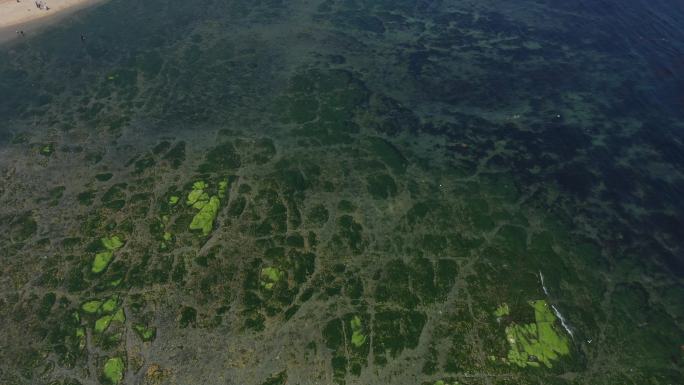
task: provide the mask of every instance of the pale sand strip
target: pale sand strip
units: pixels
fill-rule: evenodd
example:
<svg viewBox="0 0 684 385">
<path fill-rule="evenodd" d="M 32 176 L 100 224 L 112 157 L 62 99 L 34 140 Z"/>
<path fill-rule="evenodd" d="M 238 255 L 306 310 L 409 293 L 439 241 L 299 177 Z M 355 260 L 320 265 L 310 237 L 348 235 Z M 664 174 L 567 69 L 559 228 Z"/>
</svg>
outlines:
<svg viewBox="0 0 684 385">
<path fill-rule="evenodd" d="M 104 1 L 105 0 L 42 0 L 42 3 L 47 5 L 50 9 L 39 9 L 36 5 L 36 0 L 22 0 L 18 2 L 15 0 L 0 0 L 0 43 L 16 38 L 26 37 L 45 25 L 58 21 L 68 14 L 94 4 Z M 17 31 L 24 31 L 25 35 L 23 36 L 17 33 Z"/>
</svg>

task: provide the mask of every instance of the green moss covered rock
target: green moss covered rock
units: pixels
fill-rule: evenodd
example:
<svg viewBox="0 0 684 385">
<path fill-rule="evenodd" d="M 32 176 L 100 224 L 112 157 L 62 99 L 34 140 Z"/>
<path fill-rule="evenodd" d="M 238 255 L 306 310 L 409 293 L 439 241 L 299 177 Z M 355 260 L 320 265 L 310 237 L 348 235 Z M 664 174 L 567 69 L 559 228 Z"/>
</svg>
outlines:
<svg viewBox="0 0 684 385">
<path fill-rule="evenodd" d="M 123 379 L 125 368 L 124 360 L 120 357 L 114 357 L 108 359 L 105 363 L 103 369 L 103 373 L 105 380 L 111 384 L 119 384 Z"/>
<path fill-rule="evenodd" d="M 510 348 L 507 358 L 507 362 L 522 367 L 538 367 L 542 364 L 549 368 L 553 366 L 552 362 L 558 360 L 561 356 L 570 355 L 568 338 L 556 331 L 556 317 L 548 304 L 543 300 L 529 301 L 534 310 L 536 322 L 532 323 L 519 325 L 514 323 L 506 327 L 506 335 Z"/>
<path fill-rule="evenodd" d="M 203 206 L 197 214 L 193 218 L 189 226 L 189 230 L 201 230 L 202 234 L 206 236 L 210 234 L 213 227 L 214 220 L 218 212 L 220 204 L 220 200 L 216 196 L 212 196 L 207 204 Z"/>
</svg>

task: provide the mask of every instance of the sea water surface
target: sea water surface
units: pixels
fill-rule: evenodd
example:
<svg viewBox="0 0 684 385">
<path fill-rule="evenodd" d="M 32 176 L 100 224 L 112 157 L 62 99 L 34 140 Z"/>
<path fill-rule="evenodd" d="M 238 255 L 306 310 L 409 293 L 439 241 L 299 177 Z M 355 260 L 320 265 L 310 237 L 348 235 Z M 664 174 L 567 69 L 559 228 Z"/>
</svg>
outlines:
<svg viewBox="0 0 684 385">
<path fill-rule="evenodd" d="M 681 384 L 684 374 L 684 4 L 663 0 L 462 0 L 205 0 L 112 0 L 38 33 L 0 47 L 0 384 L 488 384 Z"/>
</svg>

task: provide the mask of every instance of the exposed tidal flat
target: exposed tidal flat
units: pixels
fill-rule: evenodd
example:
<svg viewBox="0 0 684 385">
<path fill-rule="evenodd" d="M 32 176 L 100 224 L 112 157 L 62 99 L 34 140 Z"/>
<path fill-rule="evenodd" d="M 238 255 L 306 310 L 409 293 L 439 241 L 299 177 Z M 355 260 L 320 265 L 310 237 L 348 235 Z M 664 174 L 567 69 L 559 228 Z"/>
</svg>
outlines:
<svg viewBox="0 0 684 385">
<path fill-rule="evenodd" d="M 0 379 L 3 384 L 559 384 L 681 384 L 684 357 L 683 214 L 682 90 L 671 85 L 682 77 L 677 57 L 682 26 L 666 22 L 682 15 L 674 5 L 628 1 L 587 5 L 577 1 L 333 1 L 111 1 L 34 37 L 0 49 Z M 633 21 L 647 10 L 656 29 Z"/>
</svg>

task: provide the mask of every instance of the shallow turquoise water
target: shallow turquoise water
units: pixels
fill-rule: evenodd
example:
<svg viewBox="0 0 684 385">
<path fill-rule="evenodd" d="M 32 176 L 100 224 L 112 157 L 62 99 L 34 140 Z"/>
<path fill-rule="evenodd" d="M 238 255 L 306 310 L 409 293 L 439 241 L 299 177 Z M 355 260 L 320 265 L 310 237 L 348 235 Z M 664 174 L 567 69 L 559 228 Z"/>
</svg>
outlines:
<svg viewBox="0 0 684 385">
<path fill-rule="evenodd" d="M 113 1 L 82 12 L 68 22 L 0 48 L 0 255 L 2 259 L 0 379 L 5 383 L 109 383 L 104 370 L 109 359 L 124 358 L 121 383 L 364 384 L 387 382 L 399 384 L 676 383 L 682 378 L 684 297 L 682 136 L 684 8 L 667 1 L 367 1 Z M 510 340 L 514 330 L 544 330 L 546 319 L 563 349 L 540 331 L 531 338 L 534 348 L 556 346 L 552 359 Z M 109 300 L 112 309 L 85 310 L 82 303 Z M 543 300 L 554 315 L 537 315 L 531 305 Z M 108 251 L 101 239 L 121 238 L 123 247 Z M 92 269 L 94 258 L 107 261 L 103 273 Z"/>
</svg>

